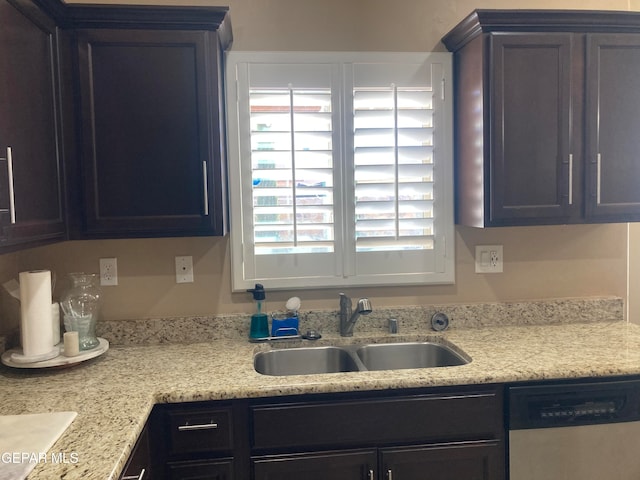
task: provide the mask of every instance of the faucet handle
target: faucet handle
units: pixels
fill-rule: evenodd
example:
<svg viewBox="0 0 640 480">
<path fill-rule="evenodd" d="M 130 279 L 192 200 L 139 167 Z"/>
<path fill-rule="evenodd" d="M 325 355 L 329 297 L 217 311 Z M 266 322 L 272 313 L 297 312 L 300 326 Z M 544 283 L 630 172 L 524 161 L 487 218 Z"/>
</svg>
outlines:
<svg viewBox="0 0 640 480">
<path fill-rule="evenodd" d="M 339 293 L 339 298 L 340 308 L 351 308 L 351 306 L 352 302 L 350 297 L 349 297 L 344 293 Z"/>
</svg>

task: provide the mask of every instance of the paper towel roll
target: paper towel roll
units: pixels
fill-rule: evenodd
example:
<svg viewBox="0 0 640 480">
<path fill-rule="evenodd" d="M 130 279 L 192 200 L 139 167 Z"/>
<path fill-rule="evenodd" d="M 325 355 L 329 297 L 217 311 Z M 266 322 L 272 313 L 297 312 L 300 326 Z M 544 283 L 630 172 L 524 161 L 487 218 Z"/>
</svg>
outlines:
<svg viewBox="0 0 640 480">
<path fill-rule="evenodd" d="M 21 337 L 24 357 L 37 357 L 52 351 L 53 339 L 52 312 L 51 272 L 47 270 L 21 272 L 19 276 L 21 309 Z"/>
</svg>

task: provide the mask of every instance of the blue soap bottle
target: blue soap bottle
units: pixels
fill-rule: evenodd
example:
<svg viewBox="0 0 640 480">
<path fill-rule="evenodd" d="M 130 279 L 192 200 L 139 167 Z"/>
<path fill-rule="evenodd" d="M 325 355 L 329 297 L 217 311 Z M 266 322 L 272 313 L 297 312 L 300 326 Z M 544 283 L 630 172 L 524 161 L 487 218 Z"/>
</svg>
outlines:
<svg viewBox="0 0 640 480">
<path fill-rule="evenodd" d="M 261 339 L 269 336 L 268 317 L 265 311 L 265 304 L 266 294 L 263 285 L 256 283 L 254 289 L 246 290 L 250 293 L 252 293 L 255 304 L 255 310 L 251 317 L 250 331 L 249 336 L 250 339 Z"/>
</svg>

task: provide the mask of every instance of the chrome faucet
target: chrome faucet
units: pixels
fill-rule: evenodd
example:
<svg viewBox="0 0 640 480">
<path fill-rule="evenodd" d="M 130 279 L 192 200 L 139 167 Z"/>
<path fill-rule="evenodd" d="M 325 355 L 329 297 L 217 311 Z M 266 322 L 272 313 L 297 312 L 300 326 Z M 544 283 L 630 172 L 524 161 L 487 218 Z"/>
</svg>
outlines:
<svg viewBox="0 0 640 480">
<path fill-rule="evenodd" d="M 340 335 L 343 336 L 348 337 L 353 335 L 353 328 L 360 315 L 366 315 L 372 312 L 372 308 L 371 303 L 368 298 L 362 298 L 358 301 L 357 306 L 355 311 L 352 311 L 352 302 L 350 298 L 343 293 L 340 293 L 340 311 L 339 315 L 340 319 Z"/>
</svg>

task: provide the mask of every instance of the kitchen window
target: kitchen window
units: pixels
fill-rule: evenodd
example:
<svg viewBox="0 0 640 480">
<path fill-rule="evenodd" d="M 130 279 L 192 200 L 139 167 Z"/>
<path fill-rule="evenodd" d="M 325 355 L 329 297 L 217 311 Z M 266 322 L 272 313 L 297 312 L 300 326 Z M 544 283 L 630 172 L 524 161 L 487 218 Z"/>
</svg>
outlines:
<svg viewBox="0 0 640 480">
<path fill-rule="evenodd" d="M 227 99 L 233 288 L 239 291 L 259 282 L 271 288 L 337 287 L 363 285 L 436 284 L 454 282 L 454 253 L 452 152 L 451 56 L 447 53 L 370 53 L 230 52 L 227 58 Z"/>
</svg>

